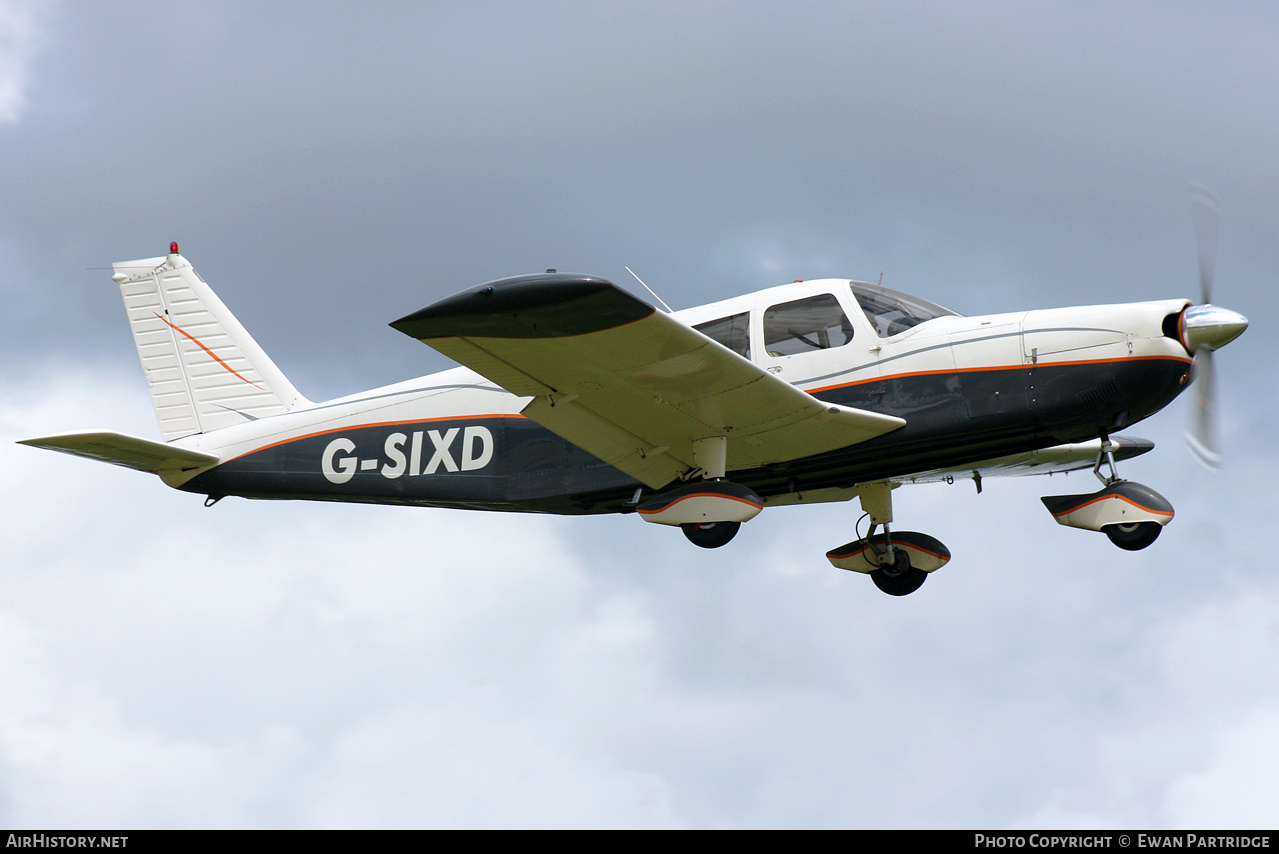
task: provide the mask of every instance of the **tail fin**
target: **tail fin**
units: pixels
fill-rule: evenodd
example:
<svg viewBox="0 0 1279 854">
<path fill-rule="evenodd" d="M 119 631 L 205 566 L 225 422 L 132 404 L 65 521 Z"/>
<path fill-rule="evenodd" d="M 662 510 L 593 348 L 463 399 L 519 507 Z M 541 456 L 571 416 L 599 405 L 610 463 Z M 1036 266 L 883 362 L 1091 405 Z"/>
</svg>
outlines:
<svg viewBox="0 0 1279 854">
<path fill-rule="evenodd" d="M 113 279 L 120 285 L 130 324 L 165 442 L 283 413 L 308 404 L 190 265 L 174 244 L 168 256 L 115 263 Z"/>
</svg>

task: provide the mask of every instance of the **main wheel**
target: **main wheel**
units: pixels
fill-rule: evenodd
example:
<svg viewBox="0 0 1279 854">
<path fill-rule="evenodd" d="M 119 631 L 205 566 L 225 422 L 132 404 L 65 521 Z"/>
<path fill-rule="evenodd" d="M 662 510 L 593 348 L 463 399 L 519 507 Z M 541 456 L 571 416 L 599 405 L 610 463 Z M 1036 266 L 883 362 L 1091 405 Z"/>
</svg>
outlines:
<svg viewBox="0 0 1279 854">
<path fill-rule="evenodd" d="M 687 523 L 679 526 L 688 540 L 699 547 L 708 549 L 722 547 L 732 540 L 740 528 L 740 522 L 712 522 L 708 523 Z"/>
<path fill-rule="evenodd" d="M 1126 550 L 1133 551 L 1144 549 L 1153 543 L 1161 533 L 1162 527 L 1157 522 L 1146 522 L 1108 525 L 1102 529 L 1114 545 Z"/>
<path fill-rule="evenodd" d="M 871 577 L 877 587 L 884 593 L 895 596 L 906 596 L 920 588 L 929 574 L 911 565 L 908 554 L 904 550 L 895 549 L 895 564 L 891 566 L 883 566 L 870 572 Z"/>
</svg>

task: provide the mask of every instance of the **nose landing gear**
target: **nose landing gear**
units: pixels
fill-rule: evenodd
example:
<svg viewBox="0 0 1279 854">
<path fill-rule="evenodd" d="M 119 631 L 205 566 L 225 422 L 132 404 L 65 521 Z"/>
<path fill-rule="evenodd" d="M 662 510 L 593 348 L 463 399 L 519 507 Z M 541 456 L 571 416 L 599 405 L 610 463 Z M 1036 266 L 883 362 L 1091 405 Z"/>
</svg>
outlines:
<svg viewBox="0 0 1279 854">
<path fill-rule="evenodd" d="M 1113 544 L 1122 549 L 1133 551 L 1141 550 L 1152 544 L 1158 537 L 1163 528 L 1158 522 L 1142 522 L 1124 523 L 1105 526 L 1101 529 L 1106 534 Z"/>
<path fill-rule="evenodd" d="M 1042 502 L 1059 524 L 1104 533 L 1117 547 L 1131 551 L 1141 550 L 1152 544 L 1175 515 L 1172 505 L 1162 496 L 1145 485 L 1119 478 L 1116 471 L 1111 441 L 1104 434 L 1094 473 L 1104 485 L 1097 493 L 1041 497 Z M 1101 475 L 1102 464 L 1109 464 L 1110 476 Z"/>
</svg>

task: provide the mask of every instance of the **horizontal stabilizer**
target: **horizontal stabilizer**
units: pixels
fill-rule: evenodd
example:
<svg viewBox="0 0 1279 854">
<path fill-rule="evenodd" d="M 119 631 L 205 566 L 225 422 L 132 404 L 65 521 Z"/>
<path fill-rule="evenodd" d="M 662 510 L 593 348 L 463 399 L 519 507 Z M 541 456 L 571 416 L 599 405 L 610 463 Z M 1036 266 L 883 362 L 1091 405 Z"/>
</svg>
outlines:
<svg viewBox="0 0 1279 854">
<path fill-rule="evenodd" d="M 218 456 L 110 431 L 81 431 L 66 434 L 22 440 L 18 443 L 101 461 L 157 475 L 172 474 L 208 467 L 220 461 Z"/>
</svg>

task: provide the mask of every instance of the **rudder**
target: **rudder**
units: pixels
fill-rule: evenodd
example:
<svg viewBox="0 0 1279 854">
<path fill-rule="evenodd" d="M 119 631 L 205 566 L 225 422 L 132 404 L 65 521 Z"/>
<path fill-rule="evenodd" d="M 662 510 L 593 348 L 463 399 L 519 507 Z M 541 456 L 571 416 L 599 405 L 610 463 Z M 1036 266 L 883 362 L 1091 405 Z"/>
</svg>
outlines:
<svg viewBox="0 0 1279 854">
<path fill-rule="evenodd" d="M 192 434 L 206 433 L 248 421 L 281 414 L 308 404 L 177 249 L 176 242 L 168 256 L 115 263 L 113 279 L 119 284 L 163 439 L 167 442 Z"/>
</svg>

